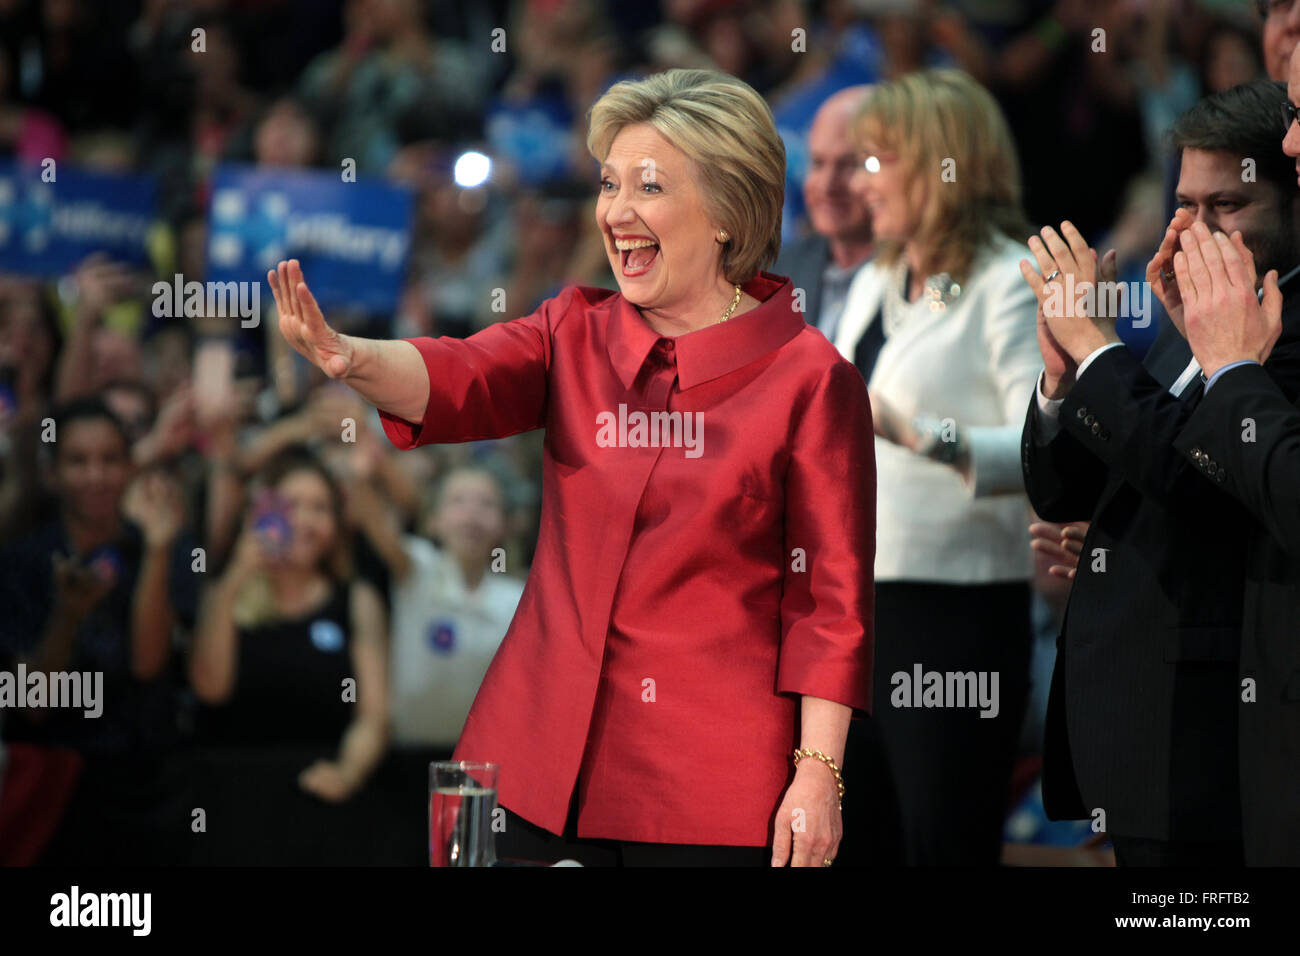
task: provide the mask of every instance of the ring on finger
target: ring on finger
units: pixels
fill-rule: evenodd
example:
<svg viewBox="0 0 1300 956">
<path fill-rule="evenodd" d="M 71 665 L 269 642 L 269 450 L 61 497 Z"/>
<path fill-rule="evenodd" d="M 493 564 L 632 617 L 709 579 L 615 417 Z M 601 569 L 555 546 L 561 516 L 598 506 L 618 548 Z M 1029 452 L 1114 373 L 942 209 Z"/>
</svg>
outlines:
<svg viewBox="0 0 1300 956">
<path fill-rule="evenodd" d="M 1059 269 L 1056 269 L 1044 278 L 1044 283 L 1050 282 L 1057 278 L 1061 274 Z"/>
</svg>

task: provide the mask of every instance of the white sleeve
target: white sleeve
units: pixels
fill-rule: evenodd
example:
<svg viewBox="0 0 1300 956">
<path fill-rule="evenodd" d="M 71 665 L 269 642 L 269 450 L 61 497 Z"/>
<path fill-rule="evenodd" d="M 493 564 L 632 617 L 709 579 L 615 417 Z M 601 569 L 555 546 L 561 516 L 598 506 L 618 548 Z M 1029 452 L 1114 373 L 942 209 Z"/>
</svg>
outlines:
<svg viewBox="0 0 1300 956">
<path fill-rule="evenodd" d="M 987 268 L 1000 270 L 990 278 L 985 301 L 974 306 L 986 310 L 981 320 L 987 352 L 988 370 L 1000 395 L 1005 425 L 968 426 L 963 432 L 971 457 L 966 483 L 973 497 L 1024 492 L 1020 445 L 1027 394 L 1032 388 L 1043 365 L 1036 334 L 1037 301 L 1034 294 L 1019 272 L 1018 261 L 1001 258 Z"/>
<path fill-rule="evenodd" d="M 1035 397 L 1040 414 L 1035 419 L 1035 431 L 1034 436 L 1039 444 L 1048 444 L 1060 430 L 1059 419 L 1059 414 L 1063 399 L 1052 399 L 1046 398 L 1042 390 L 1045 377 L 1045 371 L 1040 374 L 1038 382 L 1035 388 Z"/>
</svg>

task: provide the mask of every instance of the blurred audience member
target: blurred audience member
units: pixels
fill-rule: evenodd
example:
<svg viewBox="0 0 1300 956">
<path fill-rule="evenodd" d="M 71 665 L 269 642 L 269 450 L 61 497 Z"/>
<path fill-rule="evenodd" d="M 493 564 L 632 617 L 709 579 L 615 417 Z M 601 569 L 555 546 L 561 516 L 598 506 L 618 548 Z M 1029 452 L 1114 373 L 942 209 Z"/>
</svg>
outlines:
<svg viewBox="0 0 1300 956">
<path fill-rule="evenodd" d="M 360 172 L 382 173 L 401 145 L 421 139 L 452 139 L 474 136 L 485 97 L 483 56 L 474 57 L 452 40 L 432 38 L 427 30 L 419 0 L 347 0 L 344 44 L 339 49 L 319 55 L 308 65 L 298 85 L 300 94 L 327 133 L 323 162 L 334 168 L 345 158 L 354 159 Z"/>
<path fill-rule="evenodd" d="M 1288 77 L 1290 57 L 1300 39 L 1300 4 L 1294 0 L 1256 0 L 1256 7 L 1263 22 L 1262 47 L 1265 66 L 1269 79 L 1280 82 L 1286 82 Z"/>
<path fill-rule="evenodd" d="M 166 774 L 166 757 L 178 743 L 178 687 L 170 666 L 175 628 L 193 624 L 196 588 L 179 487 L 161 471 L 144 472 L 134 479 L 128 435 L 123 425 L 99 398 L 82 398 L 56 409 L 50 450 L 51 484 L 57 497 L 58 515 L 31 535 L 9 545 L 0 556 L 0 584 L 5 612 L 0 619 L 0 656 L 11 673 L 18 665 L 47 676 L 75 672 L 103 684 L 95 707 L 15 709 L 5 722 L 5 737 L 45 748 L 75 750 L 85 762 L 73 801 L 46 857 L 49 862 L 107 864 L 171 861 L 188 812 L 172 801 L 176 791 Z"/>
<path fill-rule="evenodd" d="M 41 109 L 22 104 L 11 89 L 11 72 L 8 53 L 0 46 L 0 156 L 11 155 L 20 162 L 38 164 L 48 159 L 62 161 L 66 155 L 67 141 L 65 131 L 56 116 Z"/>
<path fill-rule="evenodd" d="M 879 729 L 901 812 L 906 862 L 910 865 L 995 865 L 999 858 L 1007 791 L 1027 694 L 1030 653 L 1030 551 L 1023 531 L 1027 508 L 1020 468 L 1021 421 L 1041 365 L 1035 334 L 1035 301 L 1019 275 L 1025 233 L 1018 166 L 1009 128 L 993 97 L 962 71 L 918 72 L 875 88 L 853 125 L 861 162 L 853 186 L 869 209 L 880 252 L 853 280 L 835 343 L 868 380 L 875 431 L 878 490 L 876 580 L 876 657 L 873 722 Z M 921 707 L 921 672 L 998 675 L 998 692 L 983 690 L 986 703 Z M 951 181 L 939 182 L 945 162 L 960 171 Z M 885 777 L 870 786 L 890 786 Z"/>
<path fill-rule="evenodd" d="M 322 863 L 356 861 L 346 831 L 331 832 L 344 817 L 323 812 L 307 795 L 329 804 L 346 801 L 361 788 L 383 756 L 387 742 L 387 659 L 385 614 L 380 596 L 368 582 L 349 578 L 350 560 L 342 490 L 316 457 L 292 449 L 266 465 L 259 490 L 227 569 L 206 590 L 189 662 L 189 677 L 202 707 L 197 716 L 197 741 L 211 752 L 198 777 L 201 788 L 238 822 L 226 820 L 230 842 L 206 841 L 201 858 L 206 861 Z M 248 776 L 240 781 L 222 779 L 232 753 L 249 761 Z M 290 782 L 303 792 L 295 797 Z"/>
<path fill-rule="evenodd" d="M 486 468 L 460 467 L 443 476 L 418 535 L 393 536 L 385 549 L 393 571 L 393 643 L 391 669 L 392 693 L 391 715 L 395 741 L 401 745 L 439 748 L 450 755 L 481 680 L 509 626 L 523 590 L 522 580 L 505 574 L 506 496 L 500 480 Z"/>
<path fill-rule="evenodd" d="M 527 243 L 527 236 L 512 236 L 508 209 L 490 197 L 499 184 L 492 181 L 474 187 L 463 187 L 454 180 L 455 153 L 429 142 L 405 147 L 390 166 L 390 177 L 416 189 L 416 206 L 409 278 L 395 325 L 402 336 L 450 334 L 461 338 L 501 318 L 503 313 L 493 311 L 494 290 L 506 286 L 509 276 L 508 259 L 512 242 Z"/>
<path fill-rule="evenodd" d="M 320 154 L 320 137 L 315 123 L 299 99 L 286 95 L 274 101 L 266 110 L 256 125 L 252 143 L 255 162 L 260 166 L 283 168 L 305 168 L 315 164 Z"/>
<path fill-rule="evenodd" d="M 0 542 L 9 542 L 35 527 L 42 516 L 42 489 L 37 465 L 42 420 L 48 409 L 57 358 L 62 344 L 56 314 L 38 283 L 14 279 L 0 280 Z"/>
<path fill-rule="evenodd" d="M 858 165 L 858 153 L 851 134 L 851 122 L 870 90 L 869 86 L 854 86 L 833 95 L 818 110 L 808 136 L 809 164 L 803 190 L 813 234 L 784 246 L 773 272 L 792 278 L 795 288 L 804 290 L 805 319 L 833 342 L 851 281 L 874 251 L 870 212 L 863 199 L 850 188 Z"/>
</svg>

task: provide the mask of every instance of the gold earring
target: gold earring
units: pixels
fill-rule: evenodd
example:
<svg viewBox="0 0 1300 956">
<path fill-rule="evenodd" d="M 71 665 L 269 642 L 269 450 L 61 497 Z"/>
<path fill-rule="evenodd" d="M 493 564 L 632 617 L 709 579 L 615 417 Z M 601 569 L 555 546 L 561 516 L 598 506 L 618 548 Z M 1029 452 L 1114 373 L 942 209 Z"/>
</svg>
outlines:
<svg viewBox="0 0 1300 956">
<path fill-rule="evenodd" d="M 724 230 L 719 232 L 718 237 L 718 242 L 725 243 L 730 241 L 730 237 L 728 233 Z"/>
</svg>

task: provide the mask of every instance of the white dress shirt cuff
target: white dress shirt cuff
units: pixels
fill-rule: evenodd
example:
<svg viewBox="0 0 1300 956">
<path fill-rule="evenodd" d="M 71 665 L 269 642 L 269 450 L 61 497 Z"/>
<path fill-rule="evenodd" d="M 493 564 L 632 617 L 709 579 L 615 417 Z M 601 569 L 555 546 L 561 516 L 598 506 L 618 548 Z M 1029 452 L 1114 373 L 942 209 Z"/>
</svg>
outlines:
<svg viewBox="0 0 1300 956">
<path fill-rule="evenodd" d="M 1076 374 L 1076 379 L 1081 378 L 1086 370 L 1099 355 L 1110 349 L 1118 347 L 1122 347 L 1123 343 L 1118 342 L 1106 344 L 1092 352 L 1080 362 Z"/>
<path fill-rule="evenodd" d="M 1063 399 L 1050 399 L 1045 397 L 1043 390 L 1045 371 L 1040 374 L 1035 390 L 1035 395 L 1038 408 L 1040 414 L 1035 417 L 1034 436 L 1037 442 L 1044 445 L 1050 443 L 1060 429 L 1059 420 L 1059 412 Z"/>
<path fill-rule="evenodd" d="M 1056 400 L 1045 397 L 1043 390 L 1045 371 L 1040 374 L 1035 390 L 1035 394 L 1040 414 L 1036 417 L 1035 438 L 1039 444 L 1048 444 L 1059 431 L 1059 412 L 1063 399 Z M 1122 346 L 1124 343 L 1109 343 L 1089 353 L 1079 365 L 1075 375 L 1077 381 L 1097 357 L 1109 349 Z"/>
</svg>

